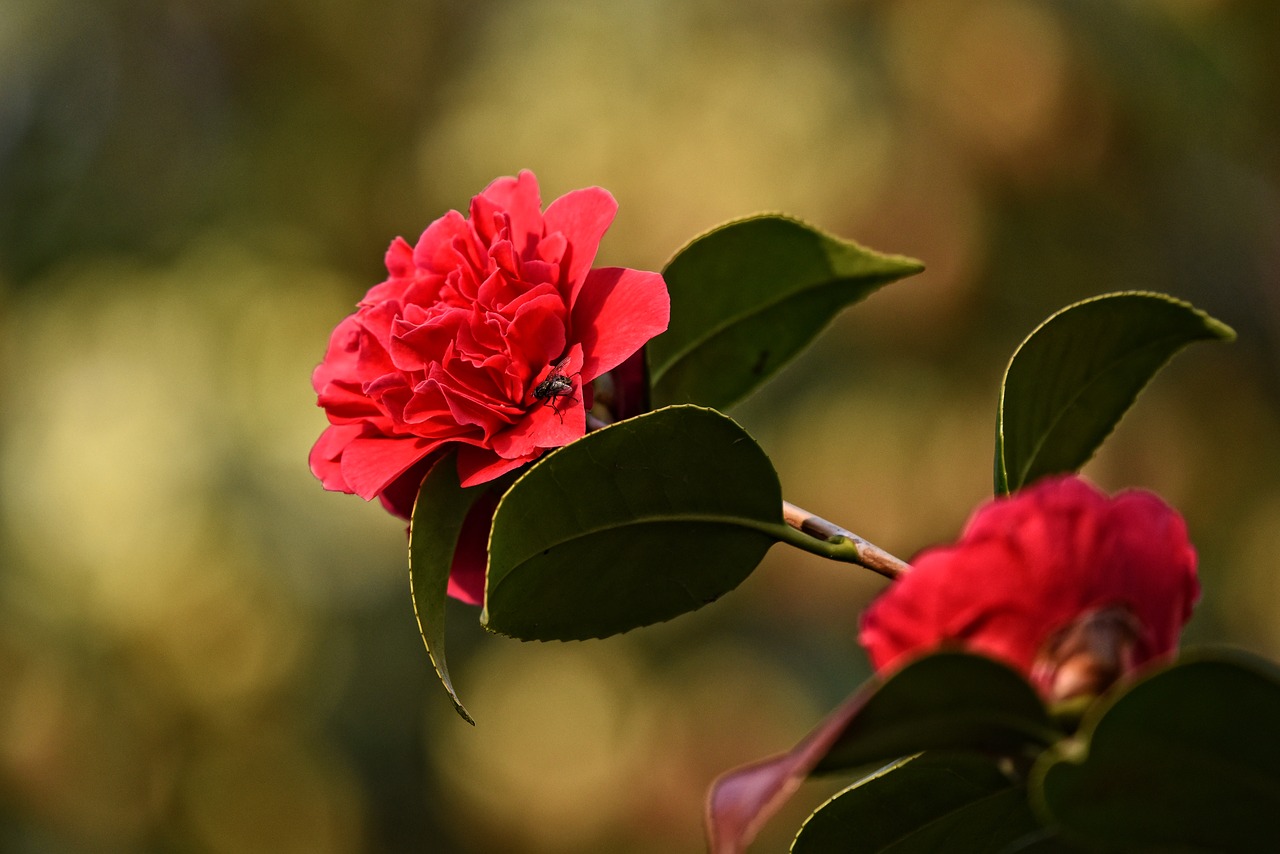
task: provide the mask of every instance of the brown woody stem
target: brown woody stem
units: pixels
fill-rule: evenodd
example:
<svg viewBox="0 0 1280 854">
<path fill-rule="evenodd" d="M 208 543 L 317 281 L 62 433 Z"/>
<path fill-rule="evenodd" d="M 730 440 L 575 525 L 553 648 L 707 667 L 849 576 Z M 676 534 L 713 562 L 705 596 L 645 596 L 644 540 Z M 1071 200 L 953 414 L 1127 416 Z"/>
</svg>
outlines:
<svg viewBox="0 0 1280 854">
<path fill-rule="evenodd" d="M 787 525 L 804 534 L 827 543 L 843 541 L 853 546 L 856 556 L 853 562 L 888 578 L 895 580 L 910 570 L 910 565 L 853 533 L 800 507 L 783 501 L 783 517 Z"/>
</svg>

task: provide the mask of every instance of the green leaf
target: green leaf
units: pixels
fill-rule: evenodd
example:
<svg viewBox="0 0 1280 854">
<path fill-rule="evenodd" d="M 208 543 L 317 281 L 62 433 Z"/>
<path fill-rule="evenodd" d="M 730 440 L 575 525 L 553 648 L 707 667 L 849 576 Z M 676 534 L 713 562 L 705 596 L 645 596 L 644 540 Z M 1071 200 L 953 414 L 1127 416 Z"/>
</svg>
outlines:
<svg viewBox="0 0 1280 854">
<path fill-rule="evenodd" d="M 567 640 L 603 637 L 666 620 L 714 601 L 743 581 L 775 541 L 791 534 L 782 521 L 781 487 L 767 455 L 736 423 L 716 411 L 681 405 L 653 412 L 597 430 L 541 459 L 518 480 L 500 502 L 493 525 L 482 623 L 490 630 L 525 640 Z"/>
<path fill-rule="evenodd" d="M 896 762 L 835 795 L 807 819 L 791 847 L 792 854 L 853 854 L 891 851 L 895 854 L 932 854 L 943 850 L 955 854 L 990 854 L 1043 830 L 1029 806 L 1025 788 L 1015 787 L 990 758 L 971 755 L 938 755 L 927 753 Z"/>
<path fill-rule="evenodd" d="M 1242 653 L 1199 654 L 1141 681 L 1106 705 L 1096 707 L 1086 718 L 1078 743 L 1043 755 L 1031 775 L 1033 803 L 1071 839 L 1097 850 L 1280 851 L 1280 739 L 1275 735 L 1280 716 L 1280 668 Z"/>
<path fill-rule="evenodd" d="M 902 669 L 873 692 L 814 769 L 814 773 L 825 773 L 931 749 L 974 749 L 1009 754 L 1031 752 L 1056 741 L 1062 734 L 1056 729 L 1037 694 L 1018 673 L 1000 663 L 984 657 L 956 652 L 942 652 L 922 658 Z"/>
<path fill-rule="evenodd" d="M 414 505 L 410 527 L 409 559 L 411 595 L 420 632 L 440 682 L 448 692 L 458 713 L 468 722 L 474 724 L 452 684 L 445 655 L 445 608 L 451 563 L 460 532 L 468 511 L 483 488 L 464 489 L 460 487 L 453 454 L 444 457 L 433 466 L 422 483 Z"/>
<path fill-rule="evenodd" d="M 761 215 L 727 223 L 693 240 L 670 261 L 663 272 L 672 299 L 669 330 L 647 344 L 653 405 L 695 403 L 722 409 L 745 397 L 811 342 L 840 309 L 862 299 L 886 283 L 920 272 L 924 265 L 906 257 L 880 254 L 824 233 L 795 219 L 777 215 Z"/>
<path fill-rule="evenodd" d="M 1046 320 L 1021 343 L 1007 368 L 1001 390 L 998 412 L 995 463 L 995 490 L 998 495 L 1012 492 L 1046 475 L 1076 471 L 1087 462 L 1153 376 L 1178 351 L 1195 340 L 1232 340 L 1233 330 L 1185 302 L 1157 293 L 1126 292 L 1100 296 L 1066 307 Z"/>
<path fill-rule="evenodd" d="M 1035 692 L 1016 672 L 988 658 L 945 651 L 910 664 L 881 685 L 877 679 L 863 685 L 787 752 L 726 772 L 714 782 L 707 799 L 706 822 L 710 852 L 740 852 L 808 775 L 850 769 L 927 750 L 980 751 L 1018 758 L 1033 755 L 1062 737 Z"/>
</svg>

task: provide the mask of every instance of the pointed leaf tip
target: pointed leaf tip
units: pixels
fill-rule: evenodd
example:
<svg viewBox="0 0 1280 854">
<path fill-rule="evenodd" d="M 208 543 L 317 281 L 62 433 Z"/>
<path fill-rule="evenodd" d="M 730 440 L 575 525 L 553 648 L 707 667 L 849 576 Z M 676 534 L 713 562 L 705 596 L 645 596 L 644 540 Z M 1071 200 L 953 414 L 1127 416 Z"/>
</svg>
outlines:
<svg viewBox="0 0 1280 854">
<path fill-rule="evenodd" d="M 994 477 L 996 494 L 1010 493 L 1046 475 L 1076 471 L 1089 460 L 1155 374 L 1182 348 L 1197 340 L 1234 340 L 1234 330 L 1188 303 L 1163 294 L 1134 291 L 1103 295 L 1071 305 L 1050 316 L 1019 345 L 1007 368 L 1001 388 L 997 420 Z"/>
<path fill-rule="evenodd" d="M 452 683 L 445 654 L 445 611 L 450 570 L 458 537 L 469 510 L 482 488 L 464 489 L 459 485 L 453 454 L 449 454 L 435 464 L 424 479 L 413 508 L 409 544 L 410 591 L 420 633 L 440 683 L 445 688 L 458 714 L 474 727 L 475 722 L 463 704 Z"/>
<path fill-rule="evenodd" d="M 789 217 L 770 213 L 729 222 L 694 239 L 674 256 L 663 271 L 671 296 L 671 321 L 667 332 L 648 343 L 648 355 L 655 405 L 693 403 L 724 409 L 747 395 L 803 350 L 842 309 L 864 298 L 883 285 L 920 272 L 924 265 L 912 258 L 878 253 Z"/>
</svg>

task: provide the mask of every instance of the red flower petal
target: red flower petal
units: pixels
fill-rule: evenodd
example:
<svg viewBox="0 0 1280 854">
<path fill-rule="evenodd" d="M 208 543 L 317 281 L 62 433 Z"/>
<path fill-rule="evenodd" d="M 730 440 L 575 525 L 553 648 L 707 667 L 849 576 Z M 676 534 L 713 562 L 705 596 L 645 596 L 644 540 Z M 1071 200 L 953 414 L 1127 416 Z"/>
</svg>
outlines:
<svg viewBox="0 0 1280 854">
<path fill-rule="evenodd" d="M 407 521 L 411 520 L 414 506 L 424 478 L 436 461 L 436 456 L 432 453 L 409 468 L 379 493 L 378 497 L 384 508 L 394 515 Z"/>
<path fill-rule="evenodd" d="M 575 302 L 598 251 L 599 244 L 617 213 L 617 202 L 611 194 L 599 187 L 592 187 L 570 192 L 556 200 L 547 208 L 544 218 L 547 235 L 562 233 L 567 240 L 568 267 L 567 271 L 568 297 L 570 304 Z"/>
<path fill-rule="evenodd" d="M 533 373 L 521 379 L 527 380 L 550 364 L 552 360 L 557 359 L 564 353 L 568 344 L 565 326 L 565 316 L 562 303 L 550 296 L 542 296 L 521 306 L 506 331 L 506 342 L 514 364 L 531 368 Z"/>
<path fill-rule="evenodd" d="M 466 445 L 458 447 L 458 469 L 461 486 L 466 487 L 475 486 L 492 480 L 518 468 L 535 459 L 540 454 L 535 454 L 522 458 L 507 459 L 499 456 L 490 449 L 476 446 Z"/>
<path fill-rule="evenodd" d="M 1132 658 L 1135 667 L 1170 654 L 1198 596 L 1194 554 L 1180 516 L 1154 494 L 1133 491 L 1109 498 L 1078 477 L 1048 479 L 1010 497 L 989 502 L 978 510 L 955 545 L 927 550 L 914 560 L 912 570 L 896 582 L 863 614 L 860 638 L 878 672 L 896 669 L 908 660 L 944 646 L 955 646 L 1001 659 L 1029 674 L 1048 640 L 1089 613 L 1115 606 L 1133 614 L 1142 631 Z"/>
<path fill-rule="evenodd" d="M 352 492 L 367 500 L 371 500 L 409 468 L 438 447 L 439 442 L 415 437 L 377 438 L 361 437 L 352 440 L 342 451 L 342 474 Z"/>
<path fill-rule="evenodd" d="M 352 492 L 341 470 L 341 459 L 344 448 L 355 438 L 362 434 L 364 428 L 360 423 L 351 425 L 333 425 L 325 429 L 311 450 L 309 457 L 309 464 L 312 472 L 322 483 L 325 489 L 346 492 Z"/>
<path fill-rule="evenodd" d="M 474 267 L 482 265 L 485 254 L 483 247 L 478 242 L 470 224 L 458 211 L 450 211 L 430 224 L 423 232 L 413 250 L 412 261 L 418 268 L 439 273 L 448 273 L 463 265 Z"/>
<path fill-rule="evenodd" d="M 412 247 L 401 237 L 395 237 L 384 256 L 384 263 L 389 274 L 395 278 L 403 278 L 411 276 L 414 271 L 414 255 Z"/>
<path fill-rule="evenodd" d="M 540 195 L 537 179 L 531 171 L 523 170 L 515 177 L 505 177 L 494 180 L 472 203 L 472 224 L 481 235 L 492 235 L 492 220 L 487 217 L 494 210 L 505 212 L 510 218 L 511 238 L 517 252 L 522 255 L 528 246 L 531 238 L 540 238 L 544 232 Z"/>
<path fill-rule="evenodd" d="M 560 447 L 585 434 L 585 413 L 590 401 L 590 389 L 580 382 L 583 355 L 581 346 L 575 344 L 564 359 L 554 366 L 549 366 L 534 378 L 533 389 L 555 372 L 569 379 L 573 386 L 573 393 L 553 396 L 538 400 L 522 421 L 513 427 L 509 433 L 495 438 L 493 447 L 501 456 L 509 457 L 537 455 L 542 449 Z"/>
<path fill-rule="evenodd" d="M 312 386 L 317 393 L 321 393 L 329 383 L 337 379 L 348 379 L 358 372 L 361 328 L 354 315 L 346 318 L 336 327 L 330 337 L 323 361 L 312 372 Z"/>
<path fill-rule="evenodd" d="M 572 324 L 576 338 L 582 344 L 584 355 L 582 374 L 584 382 L 590 381 L 621 363 L 638 350 L 651 338 L 667 329 L 670 316 L 670 298 L 661 274 L 622 268 L 600 268 L 591 271 L 573 307 Z"/>
</svg>

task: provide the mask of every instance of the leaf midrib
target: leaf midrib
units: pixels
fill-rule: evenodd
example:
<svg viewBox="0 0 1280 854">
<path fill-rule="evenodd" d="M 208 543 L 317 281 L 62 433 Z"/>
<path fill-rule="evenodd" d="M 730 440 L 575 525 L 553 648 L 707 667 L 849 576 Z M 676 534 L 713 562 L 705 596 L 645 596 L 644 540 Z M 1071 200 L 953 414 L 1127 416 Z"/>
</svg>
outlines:
<svg viewBox="0 0 1280 854">
<path fill-rule="evenodd" d="M 636 518 L 630 518 L 621 524 L 605 524 L 579 530 L 573 534 L 543 543 L 529 551 L 529 556 L 577 541 L 627 528 L 659 524 L 670 524 L 693 525 L 714 524 L 749 529 L 766 535 L 776 540 L 778 530 L 785 525 L 780 516 L 775 522 L 723 514 L 702 513 L 696 514 L 657 514 Z M 512 565 L 517 566 L 525 562 L 528 558 L 524 558 Z"/>
<path fill-rule="evenodd" d="M 1144 353 L 1168 342 L 1182 339 L 1181 335 L 1171 333 L 1107 362 L 1083 383 L 1064 405 L 1058 409 L 1039 439 L 1033 446 L 1027 461 L 1018 472 L 1018 487 L 1025 486 L 1026 476 L 1040 456 L 1049 438 L 1055 431 L 1068 412 L 1075 408 L 1078 401 L 1087 391 L 1103 379 L 1105 375 L 1118 366 L 1134 359 Z M 1177 350 L 1197 340 L 1203 340 L 1203 335 L 1186 340 L 1170 351 L 1157 367 L 1157 371 L 1175 355 Z M 1102 438 L 1111 433 L 1127 411 L 1127 406 L 1118 419 L 1114 420 Z M 1002 395 L 1001 406 L 1001 426 L 1002 438 L 1004 433 L 1004 401 Z M 1132 400 L 1136 400 L 1146 384 L 1133 393 Z M 1004 454 L 1007 458 L 1008 440 L 1002 442 Z M 1005 463 L 1006 487 L 1010 485 L 1008 479 L 1008 467 Z"/>
</svg>

